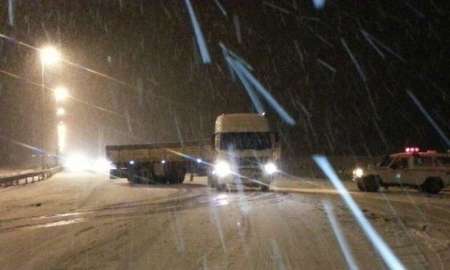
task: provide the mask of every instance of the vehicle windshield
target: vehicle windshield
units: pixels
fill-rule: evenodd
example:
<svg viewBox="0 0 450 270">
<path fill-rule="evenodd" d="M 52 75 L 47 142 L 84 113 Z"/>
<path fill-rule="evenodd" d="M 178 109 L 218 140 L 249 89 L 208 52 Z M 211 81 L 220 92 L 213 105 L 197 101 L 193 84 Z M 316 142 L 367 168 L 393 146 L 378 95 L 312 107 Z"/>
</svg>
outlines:
<svg viewBox="0 0 450 270">
<path fill-rule="evenodd" d="M 247 132 L 245 133 L 241 132 L 238 133 L 222 133 L 218 136 L 220 136 L 220 149 L 225 150 L 229 149 L 242 150 L 261 150 L 270 149 L 272 146 L 270 132 Z"/>
</svg>

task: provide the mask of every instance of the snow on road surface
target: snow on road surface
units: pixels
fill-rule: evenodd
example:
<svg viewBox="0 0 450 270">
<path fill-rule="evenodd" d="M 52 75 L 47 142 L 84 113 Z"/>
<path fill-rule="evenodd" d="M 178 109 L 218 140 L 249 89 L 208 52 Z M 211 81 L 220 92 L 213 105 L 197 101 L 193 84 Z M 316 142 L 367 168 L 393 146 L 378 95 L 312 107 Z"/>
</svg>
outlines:
<svg viewBox="0 0 450 270">
<path fill-rule="evenodd" d="M 277 180 L 272 187 L 277 192 L 263 193 L 255 191 L 219 193 L 205 186 L 206 179 L 197 177 L 192 183 L 186 180 L 185 184 L 157 186 L 131 185 L 123 179 L 111 181 L 106 176 L 87 173 L 60 173 L 49 180 L 24 186 L 17 186 L 0 189 L 0 264 L 2 269 L 348 269 L 346 262 L 324 209 L 324 202 L 329 201 L 333 206 L 337 219 L 359 269 L 385 269 L 382 260 L 374 250 L 339 197 L 325 181 L 298 178 Z M 359 193 L 349 182 L 348 187 L 365 214 L 401 260 L 410 269 L 444 269 L 450 265 L 450 193 L 446 192 L 435 196 L 430 196 L 410 190 L 393 189 L 380 193 Z"/>
</svg>

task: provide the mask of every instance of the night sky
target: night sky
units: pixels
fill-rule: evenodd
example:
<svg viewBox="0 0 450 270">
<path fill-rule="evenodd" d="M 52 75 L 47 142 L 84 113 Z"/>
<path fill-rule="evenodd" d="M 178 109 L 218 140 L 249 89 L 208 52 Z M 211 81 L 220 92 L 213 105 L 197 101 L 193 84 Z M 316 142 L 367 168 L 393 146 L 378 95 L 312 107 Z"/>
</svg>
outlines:
<svg viewBox="0 0 450 270">
<path fill-rule="evenodd" d="M 46 70 L 45 79 L 48 87 L 64 84 L 75 98 L 67 103 L 68 147 L 99 155 L 105 144 L 124 143 L 143 143 L 208 139 L 212 132 L 215 117 L 222 113 L 254 111 L 252 103 L 242 85 L 231 77 L 218 44 L 222 43 L 248 62 L 254 69 L 253 74 L 297 122 L 294 126 L 286 125 L 268 103 L 264 104 L 274 127 L 281 133 L 286 156 L 309 155 L 313 153 L 369 155 L 378 155 L 401 150 L 410 145 L 446 151 L 447 146 L 407 94 L 408 90 L 415 95 L 448 137 L 450 128 L 449 73 L 449 2 L 441 0 L 421 1 L 416 0 L 368 1 L 327 1 L 323 9 L 316 9 L 311 1 L 286 0 L 282 1 L 219 0 L 226 16 L 214 0 L 191 0 L 213 61 L 203 65 L 184 0 L 123 0 L 61 1 L 3 0 L 0 4 L 0 33 L 37 47 L 47 44 L 58 46 L 67 60 L 115 78 L 121 83 L 63 63 Z M 1 153 L 15 153 L 16 157 L 29 153 L 16 148 L 11 140 L 37 146 L 42 126 L 46 126 L 47 150 L 55 139 L 53 109 L 55 105 L 50 98 L 46 98 L 46 125 L 39 122 L 40 87 L 29 82 L 41 83 L 41 70 L 36 51 L 0 37 L 0 113 Z M 8 2 L 14 3 L 12 15 L 8 12 Z M 0 163 L 14 158 L 3 154 Z"/>
</svg>

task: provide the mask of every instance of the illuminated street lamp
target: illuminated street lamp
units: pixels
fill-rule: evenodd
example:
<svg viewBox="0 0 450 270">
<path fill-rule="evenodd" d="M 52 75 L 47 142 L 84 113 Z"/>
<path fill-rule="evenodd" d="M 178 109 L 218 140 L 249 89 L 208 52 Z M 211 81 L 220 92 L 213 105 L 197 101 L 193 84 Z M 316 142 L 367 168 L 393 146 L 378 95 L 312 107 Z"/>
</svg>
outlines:
<svg viewBox="0 0 450 270">
<path fill-rule="evenodd" d="M 56 101 L 58 102 L 62 102 L 69 96 L 69 92 L 68 92 L 67 88 L 63 87 L 64 86 L 60 86 L 54 89 L 54 96 Z"/>
<path fill-rule="evenodd" d="M 61 107 L 56 110 L 56 115 L 59 116 L 64 116 L 65 115 L 65 111 L 64 108 Z"/>
<path fill-rule="evenodd" d="M 61 55 L 59 51 L 55 47 L 51 46 L 45 46 L 39 49 L 38 49 L 41 66 L 41 109 L 42 107 L 41 116 L 42 131 L 41 134 L 41 146 L 43 151 L 45 151 L 45 135 L 44 131 L 46 128 L 44 118 L 45 120 L 45 100 L 46 100 L 45 96 L 46 92 L 45 81 L 45 70 L 46 66 L 53 65 L 61 60 Z M 45 156 L 41 154 L 41 167 L 44 168 L 46 167 L 46 163 Z"/>
<path fill-rule="evenodd" d="M 51 46 L 48 46 L 41 48 L 39 51 L 41 62 L 43 66 L 48 65 L 52 65 L 60 61 L 61 59 L 61 55 L 59 51 L 55 48 Z"/>
</svg>

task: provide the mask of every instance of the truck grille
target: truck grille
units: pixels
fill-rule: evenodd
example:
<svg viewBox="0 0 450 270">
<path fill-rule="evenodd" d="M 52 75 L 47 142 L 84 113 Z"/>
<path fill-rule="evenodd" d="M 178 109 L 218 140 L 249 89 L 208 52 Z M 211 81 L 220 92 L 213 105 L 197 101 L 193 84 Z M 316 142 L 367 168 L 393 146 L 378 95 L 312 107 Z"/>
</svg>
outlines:
<svg viewBox="0 0 450 270">
<path fill-rule="evenodd" d="M 243 157 L 245 158 L 240 158 L 236 160 L 237 165 L 240 167 L 255 167 L 261 165 L 259 164 L 264 164 L 267 160 L 267 158 L 263 158 L 259 157 L 258 158 L 254 157 Z"/>
</svg>

